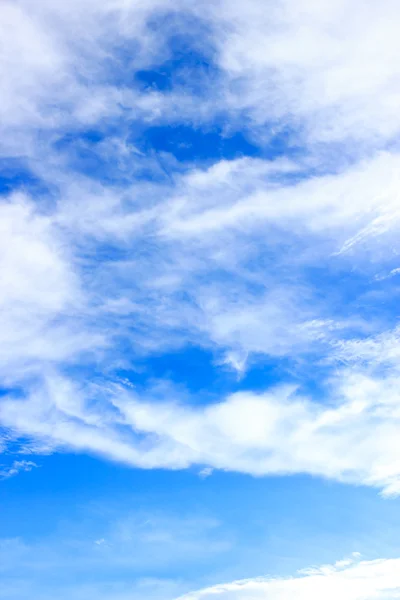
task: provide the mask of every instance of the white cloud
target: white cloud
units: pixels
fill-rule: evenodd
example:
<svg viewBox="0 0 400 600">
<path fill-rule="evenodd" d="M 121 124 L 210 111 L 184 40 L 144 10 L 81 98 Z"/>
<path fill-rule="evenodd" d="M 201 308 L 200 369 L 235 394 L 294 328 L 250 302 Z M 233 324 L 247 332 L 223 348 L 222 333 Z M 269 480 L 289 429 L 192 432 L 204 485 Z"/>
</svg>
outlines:
<svg viewBox="0 0 400 600">
<path fill-rule="evenodd" d="M 134 202 L 134 185 L 121 198 L 118 189 L 95 185 L 96 195 L 84 179 L 60 186 L 60 206 L 49 215 L 40 213 L 26 197 L 15 196 L 3 202 L 5 295 L 3 310 L 8 327 L 3 329 L 7 382 L 24 385 L 24 397 L 5 396 L 0 407 L 0 421 L 16 436 L 27 436 L 44 450 L 69 449 L 95 453 L 117 461 L 145 468 L 184 468 L 193 464 L 260 475 L 304 473 L 379 487 L 387 494 L 399 493 L 397 433 L 397 370 L 383 374 L 373 370 L 383 361 L 397 366 L 396 333 L 377 333 L 381 323 L 367 323 L 356 313 L 339 316 L 326 298 L 318 298 L 319 289 L 302 274 L 306 268 L 318 266 L 321 260 L 344 269 L 365 266 L 364 246 L 354 245 L 345 253 L 337 252 L 380 212 L 397 211 L 394 185 L 380 192 L 397 165 L 397 158 L 385 154 L 342 174 L 322 176 L 292 184 L 284 180 L 289 164 L 247 159 L 230 163 L 222 162 L 207 170 L 197 170 L 178 178 L 173 188 L 152 186 L 154 209 Z M 140 397 L 104 380 L 97 385 L 60 375 L 66 364 L 78 364 L 82 355 L 87 366 L 96 356 L 109 372 L 127 358 L 119 348 L 119 340 L 132 342 L 133 354 L 191 341 L 226 352 L 225 360 L 244 370 L 243 361 L 253 353 L 293 359 L 318 351 L 318 358 L 356 360 L 355 372 L 343 371 L 330 381 L 321 401 L 283 385 L 260 395 L 250 391 L 225 396 L 216 403 L 195 408 L 169 389 L 162 400 L 148 388 Z M 122 253 L 122 260 L 98 259 L 104 239 Z M 396 221 L 387 221 L 389 241 L 397 234 Z M 85 200 L 86 214 L 79 220 L 79 190 Z M 381 243 L 367 235 L 363 242 L 368 249 Z M 383 239 L 381 265 L 390 262 Z M 196 222 L 182 234 L 182 223 Z M 140 242 L 146 251 L 138 254 L 134 248 Z M 369 367 L 358 367 L 366 356 Z M 212 208 L 218 203 L 225 207 L 223 211 Z M 376 335 L 365 340 L 366 331 Z"/>
<path fill-rule="evenodd" d="M 376 335 L 381 323 L 367 322 L 355 311 L 342 316 L 303 273 L 323 262 L 345 270 L 366 267 L 365 249 L 383 247 L 379 264 L 391 263 L 385 248 L 397 236 L 396 220 L 389 221 L 380 241 L 369 235 L 343 253 L 338 251 L 380 214 L 398 214 L 394 184 L 383 188 L 397 166 L 397 158 L 386 154 L 337 175 L 323 175 L 293 184 L 285 180 L 286 172 L 305 167 L 250 159 L 219 164 L 205 171 L 197 170 L 178 178 L 173 186 L 150 187 L 154 209 L 134 201 L 134 192 L 149 193 L 146 188 L 131 186 L 122 197 L 117 188 L 96 185 L 93 192 L 85 179 L 60 185 L 59 206 L 49 214 L 40 213 L 26 197 L 15 196 L 3 202 L 5 278 L 4 315 L 6 382 L 24 385 L 23 397 L 5 396 L 0 407 L 0 421 L 16 436 L 27 436 L 45 450 L 70 449 L 99 454 L 113 460 L 145 468 L 184 468 L 193 464 L 260 475 L 302 473 L 376 486 L 388 494 L 399 493 L 397 433 L 397 370 L 383 375 L 372 370 L 381 363 L 383 346 L 393 366 L 396 359 L 396 332 Z M 195 408 L 169 390 L 161 403 L 149 388 L 140 398 L 107 382 L 107 373 L 127 358 L 119 347 L 120 341 L 132 343 L 133 355 L 189 341 L 227 353 L 224 360 L 243 368 L 248 355 L 255 354 L 294 359 L 318 351 L 318 360 L 368 355 L 373 367 L 340 372 L 330 383 L 321 401 L 281 385 L 263 394 L 244 392 L 223 397 L 218 403 Z M 88 366 L 96 357 L 107 371 L 100 385 L 91 385 L 61 374 L 66 365 L 81 363 Z M 100 258 L 104 240 L 118 250 L 118 260 Z M 79 220 L 79 198 L 85 198 L 85 211 Z M 376 334 L 365 340 L 366 331 Z"/>
<path fill-rule="evenodd" d="M 165 228 L 167 234 L 172 235 L 201 237 L 231 228 L 238 234 L 260 230 L 268 231 L 267 227 L 275 227 L 292 235 L 322 236 L 327 243 L 332 237 L 332 251 L 348 249 L 358 241 L 379 235 L 398 227 L 399 214 L 398 183 L 398 170 L 399 158 L 397 154 L 381 153 L 350 168 L 331 174 L 318 175 L 310 173 L 307 164 L 287 164 L 280 161 L 264 161 L 249 159 L 216 164 L 206 172 L 193 173 L 188 176 L 189 185 L 168 208 Z M 297 183 L 285 178 L 288 172 L 302 177 Z M 221 182 L 219 171 L 223 169 L 227 172 Z M 312 238 L 313 245 L 320 240 Z"/>
<path fill-rule="evenodd" d="M 6 0 L 1 4 L 0 32 L 3 43 L 0 59 L 2 96 L 0 104 L 1 132 L 0 154 L 38 159 L 38 153 L 46 149 L 47 143 L 82 126 L 93 126 L 102 119 L 120 117 L 126 109 L 150 119 L 159 113 L 165 103 L 163 96 L 156 93 L 140 94 L 123 82 L 115 83 L 112 78 L 119 70 L 123 73 L 118 52 L 131 51 L 130 70 L 144 68 L 153 62 L 160 54 L 169 56 L 164 40 L 171 32 L 166 25 L 163 34 L 150 31 L 147 21 L 154 15 L 161 17 L 167 12 L 179 11 L 179 4 L 163 0 L 140 2 L 108 0 L 100 6 L 91 0 L 69 2 L 68 10 L 47 0 L 41 0 L 33 5 L 25 0 L 14 1 Z"/>
<path fill-rule="evenodd" d="M 393 330 L 385 331 L 375 336 L 371 336 L 360 339 L 352 339 L 339 341 L 336 345 L 336 351 L 332 358 L 350 365 L 354 364 L 379 365 L 389 366 L 392 370 L 393 374 L 397 374 L 400 367 L 400 327 L 396 326 Z"/>
<path fill-rule="evenodd" d="M 182 119 L 197 123 L 206 123 L 222 112 L 228 115 L 227 130 L 233 130 L 250 118 L 255 138 L 266 139 L 279 130 L 294 129 L 296 141 L 339 143 L 352 141 L 357 143 L 346 147 L 347 154 L 357 154 L 376 146 L 383 147 L 398 134 L 397 108 L 399 100 L 398 66 L 399 42 L 395 25 L 400 15 L 396 0 L 386 0 L 378 6 L 373 2 L 343 0 L 333 5 L 329 2 L 280 0 L 266 10 L 264 1 L 252 0 L 241 6 L 232 7 L 230 2 L 221 0 L 208 7 L 201 3 L 158 0 L 142 2 L 108 0 L 100 6 L 92 0 L 70 2 L 68 10 L 47 0 L 41 0 L 33 6 L 25 0 L 17 2 L 4 1 L 1 7 L 1 36 L 4 41 L 1 63 L 3 96 L 0 105 L 3 152 L 21 156 L 38 154 L 37 142 L 77 127 L 94 125 L 103 119 L 123 117 L 127 110 L 134 118 L 175 122 Z M 189 85 L 176 84 L 172 91 L 147 90 L 143 93 L 125 81 L 121 53 L 128 53 L 130 72 L 162 63 L 170 58 L 169 38 L 184 29 L 184 19 L 191 15 L 190 34 L 201 37 L 202 49 L 212 56 L 220 71 L 204 81 L 205 94 L 200 103 Z M 152 28 L 157 19 L 163 22 L 163 27 Z"/>
<path fill-rule="evenodd" d="M 211 476 L 213 472 L 213 469 L 210 467 L 205 467 L 199 471 L 199 477 L 203 479 L 205 479 Z"/>
<path fill-rule="evenodd" d="M 211 10 L 217 32 L 216 41 L 219 52 L 219 63 L 226 74 L 230 83 L 224 100 L 234 108 L 247 111 L 257 124 L 265 124 L 269 128 L 286 126 L 296 128 L 310 142 L 356 140 L 370 145 L 383 142 L 398 133 L 399 125 L 396 109 L 400 95 L 398 62 L 399 42 L 395 25 L 399 18 L 399 4 L 393 0 L 385 0 L 379 6 L 374 2 L 342 0 L 338 2 L 306 0 L 295 1 L 285 0 L 269 4 L 256 0 L 232 7 L 231 3 L 224 0 L 214 4 Z"/>
<path fill-rule="evenodd" d="M 0 351 L 1 373 L 4 380 L 11 382 L 37 372 L 38 363 L 42 372 L 46 364 L 67 360 L 83 351 L 100 347 L 104 344 L 100 333 L 87 331 L 82 325 L 82 316 L 85 312 L 85 298 L 72 262 L 71 254 L 60 235 L 55 231 L 51 217 L 43 214 L 25 196 L 17 194 L 0 202 L 0 279 L 1 291 L 0 306 L 2 325 L 0 332 Z"/>
<path fill-rule="evenodd" d="M 295 577 L 287 578 L 266 578 L 262 577 L 218 585 L 181 596 L 179 600 L 205 600 L 217 598 L 223 600 L 288 600 L 295 597 L 301 600 L 318 600 L 322 598 L 333 600 L 340 598 L 344 600 L 392 599 L 400 597 L 400 559 L 382 559 L 371 561 L 354 561 L 354 559 L 340 561 L 333 565 L 325 565 L 300 572 Z"/>
<path fill-rule="evenodd" d="M 21 472 L 30 472 L 33 468 L 37 468 L 39 466 L 35 462 L 31 461 L 22 460 L 20 461 L 15 461 L 9 466 L 5 467 L 0 465 L 0 478 L 4 479 L 15 476 Z"/>
<path fill-rule="evenodd" d="M 363 332 L 365 325 L 356 313 L 344 319 L 331 314 L 329 303 L 316 299 L 317 290 L 303 275 L 303 268 L 323 262 L 346 267 L 347 256 L 331 256 L 380 215 L 385 215 L 386 225 L 379 238 L 364 235 L 363 247 L 382 244 L 383 252 L 380 264 L 384 263 L 397 231 L 396 223 L 397 205 L 395 185 L 386 185 L 398 165 L 395 157 L 383 155 L 348 172 L 316 178 L 293 185 L 285 181 L 287 163 L 246 160 L 219 163 L 207 171 L 195 170 L 178 180 L 175 188 L 137 185 L 124 190 L 91 183 L 84 179 L 70 182 L 71 172 L 64 173 L 68 183 L 61 185 L 58 209 L 50 214 L 41 213 L 27 197 L 15 196 L 1 204 L 3 235 L 3 313 L 6 326 L 2 331 L 4 360 L 11 378 L 9 364 L 15 359 L 24 370 L 32 360 L 60 361 L 82 352 L 96 352 L 113 343 L 111 325 L 119 337 L 135 327 L 138 345 L 149 348 L 167 343 L 180 344 L 186 339 L 221 348 L 230 363 L 243 369 L 243 359 L 250 353 L 263 353 L 277 356 L 294 355 L 341 337 L 350 328 Z M 102 243 L 112 243 L 122 254 L 122 260 L 100 259 Z M 362 250 L 355 255 L 353 242 L 352 259 L 354 264 L 365 264 Z M 131 201 L 139 193 L 144 200 L 152 195 L 152 206 Z M 138 257 L 136 247 L 139 242 L 145 251 Z M 387 186 L 382 199 L 382 182 Z"/>
<path fill-rule="evenodd" d="M 213 467 L 250 473 L 256 475 L 275 474 L 308 473 L 350 482 L 382 487 L 385 494 L 397 494 L 399 490 L 398 450 L 397 437 L 399 412 L 398 408 L 397 378 L 375 379 L 365 374 L 345 371 L 331 382 L 333 390 L 323 404 L 311 401 L 290 388 L 279 388 L 264 394 L 241 392 L 227 398 L 222 402 L 193 410 L 183 405 L 136 402 L 117 398 L 115 402 L 134 429 L 159 438 L 147 456 L 157 461 L 170 455 L 171 465 L 183 466 L 187 463 L 203 462 Z"/>
<path fill-rule="evenodd" d="M 279 386 L 264 393 L 242 392 L 230 395 L 216 403 L 193 407 L 182 397 L 180 402 L 174 399 L 172 390 L 160 401 L 159 392 L 143 394 L 141 398 L 119 386 L 97 389 L 92 386 L 80 390 L 59 379 L 48 379 L 46 395 L 41 387 L 25 400 L 4 399 L 0 408 L 2 424 L 19 435 L 32 436 L 53 448 L 91 452 L 130 465 L 146 468 L 165 468 L 178 469 L 201 464 L 211 468 L 261 475 L 306 473 L 345 482 L 377 487 L 386 495 L 398 495 L 400 491 L 398 432 L 400 416 L 397 376 L 375 376 L 371 373 L 345 370 L 333 378 L 323 397 L 317 401 L 300 393 L 292 386 Z"/>
<path fill-rule="evenodd" d="M 3 2 L 0 21 L 6 42 L 0 61 L 7 91 L 0 102 L 3 118 L 2 153 L 20 157 L 51 192 L 11 194 L 0 203 L 1 309 L 0 349 L 2 384 L 15 388 L 1 402 L 0 419 L 14 437 L 28 436 L 36 448 L 89 451 L 136 466 L 180 468 L 195 464 L 256 474 L 303 472 L 380 487 L 388 493 L 398 492 L 397 403 L 397 329 L 385 334 L 394 322 L 391 310 L 369 317 L 359 311 L 360 298 L 377 273 L 393 271 L 399 250 L 398 154 L 387 144 L 397 131 L 398 37 L 395 27 L 398 6 L 390 1 L 360 9 L 361 3 L 280 2 L 273 11 L 256 1 L 234 8 L 221 1 L 203 11 L 202 19 L 214 26 L 207 39 L 222 70 L 212 82 L 217 92 L 211 95 L 204 112 L 190 91 L 181 106 L 182 92 L 143 92 L 111 78 L 120 63 L 120 49 L 132 53 L 131 72 L 170 58 L 167 39 L 181 21 L 172 19 L 162 35 L 148 28 L 149 19 L 198 13 L 195 5 L 164 2 L 74 2 L 67 7 L 45 0 L 35 4 Z M 135 179 L 140 165 L 155 173 L 157 158 L 140 155 L 123 127 L 91 152 L 124 172 L 123 183 L 102 180 L 100 172 L 85 176 L 72 166 L 71 153 L 54 146 L 55 139 L 124 115 L 142 122 L 200 122 L 222 107 L 233 131 L 236 117 L 251 116 L 253 133 L 263 141 L 265 123 L 302 129 L 303 158 L 270 160 L 246 158 L 220 161 L 206 168 L 177 168 L 172 177 L 160 183 Z M 322 402 L 281 385 L 263 394 L 245 392 L 220 398 L 218 403 L 196 408 L 168 392 L 161 403 L 150 388 L 139 398 L 111 384 L 117 367 L 133 368 L 137 356 L 184 346 L 187 342 L 216 352 L 216 365 L 227 364 L 244 374 L 247 360 L 262 356 L 290 360 L 307 380 L 310 360 L 331 365 L 333 360 L 356 362 L 353 373 L 345 370 L 319 383 L 328 388 Z M 329 150 L 316 157 L 314 141 L 340 143 L 349 137 L 375 144 L 364 160 L 352 164 L 348 157 L 336 165 Z M 86 384 L 84 371 L 95 365 L 102 374 L 101 384 Z M 351 277 L 362 279 L 361 289 L 347 290 Z M 343 19 L 358 10 L 360 19 Z M 378 372 L 383 363 L 393 371 Z"/>
<path fill-rule="evenodd" d="M 147 333 L 142 345 L 150 344 L 153 331 L 156 344 L 171 340 L 171 333 L 179 331 L 179 336 L 206 345 L 211 344 L 222 349 L 230 363 L 243 370 L 243 360 L 251 353 L 263 353 L 275 356 L 293 355 L 318 348 L 333 339 L 348 337 L 348 331 L 375 331 L 373 319 L 368 323 L 354 310 L 342 318 L 339 310 L 332 313 L 329 296 L 321 297 L 320 282 L 310 282 L 305 272 L 309 267 L 318 268 L 323 264 L 327 269 L 368 269 L 374 277 L 377 267 L 368 263 L 372 251 L 381 265 L 390 262 L 396 241 L 398 203 L 395 176 L 398 160 L 396 156 L 382 155 L 341 173 L 311 177 L 296 183 L 285 180 L 288 163 L 244 159 L 230 162 L 223 161 L 206 170 L 195 170 L 177 180 L 174 188 L 151 189 L 153 205 L 121 212 L 119 203 L 104 201 L 104 209 L 91 212 L 89 200 L 87 222 L 101 236 L 104 222 L 109 235 L 123 236 L 123 250 L 131 259 L 100 265 L 102 285 L 110 290 L 117 280 L 119 295 L 106 301 L 104 309 L 123 316 L 128 323 L 133 318 Z M 133 246 L 139 240 L 145 251 L 137 261 Z M 374 230 L 374 223 L 382 217 L 385 221 L 379 231 Z M 304 173 L 304 165 L 293 165 L 290 170 Z M 169 333 L 161 337 L 158 332 L 165 329 Z M 337 296 L 347 291 L 339 286 Z"/>
</svg>

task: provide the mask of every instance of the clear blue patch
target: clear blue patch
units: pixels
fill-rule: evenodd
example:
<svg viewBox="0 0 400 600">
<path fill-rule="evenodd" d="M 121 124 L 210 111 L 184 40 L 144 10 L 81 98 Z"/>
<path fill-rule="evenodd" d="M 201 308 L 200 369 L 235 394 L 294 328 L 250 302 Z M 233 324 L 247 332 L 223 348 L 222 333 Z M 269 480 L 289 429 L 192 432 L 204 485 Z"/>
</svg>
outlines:
<svg viewBox="0 0 400 600">
<path fill-rule="evenodd" d="M 22 537 L 27 543 L 58 535 L 61 540 L 75 537 L 93 544 L 96 539 L 106 536 L 111 524 L 136 515 L 157 519 L 157 515 L 181 519 L 211 518 L 218 523 L 216 532 L 219 538 L 231 540 L 232 546 L 217 556 L 210 554 L 205 565 L 195 556 L 185 569 L 185 577 L 202 577 L 212 583 L 234 579 L 239 569 L 241 577 L 253 577 L 261 574 L 290 575 L 297 569 L 313 564 L 331 563 L 353 551 L 392 555 L 395 551 L 400 528 L 399 500 L 387 501 L 382 512 L 382 501 L 375 490 L 338 484 L 303 476 L 254 478 L 244 475 L 216 471 L 204 481 L 196 475 L 197 469 L 180 472 L 131 469 L 85 456 L 71 454 L 29 457 L 42 466 L 31 473 L 22 474 L 2 482 L 2 509 L 0 520 L 3 538 Z M 166 566 L 170 576 L 182 577 L 181 563 Z M 145 568 L 159 574 L 164 570 L 164 564 L 157 561 Z M 94 566 L 90 571 L 90 576 L 102 576 Z"/>
<path fill-rule="evenodd" d="M 343 319 L 354 320 L 354 328 L 347 330 L 347 336 L 352 337 L 361 333 L 359 323 L 363 322 L 367 327 L 371 326 L 371 334 L 375 323 L 388 328 L 396 325 L 398 312 L 397 308 L 400 289 L 395 278 L 381 279 L 375 279 L 376 271 L 374 264 L 370 262 L 358 269 L 352 268 L 348 269 L 347 255 L 338 257 L 332 256 L 330 261 L 325 263 L 323 268 L 310 267 L 305 270 L 306 280 L 313 289 L 313 301 L 323 305 L 326 298 L 329 298 L 329 312 L 325 317 L 338 320 Z M 352 264 L 351 254 L 348 261 Z"/>
<path fill-rule="evenodd" d="M 197 129 L 188 125 L 169 126 L 159 125 L 146 129 L 137 142 L 142 152 L 170 153 L 179 161 L 187 162 L 198 161 L 204 161 L 211 162 L 223 159 L 233 159 L 245 156 L 260 156 L 260 150 L 241 133 L 237 132 L 231 135 L 225 135 L 221 127 L 206 129 Z"/>
<path fill-rule="evenodd" d="M 212 352 L 198 347 L 189 346 L 181 350 L 174 351 L 148 357 L 144 360 L 135 360 L 136 371 L 128 371 L 118 370 L 117 375 L 123 379 L 126 379 L 139 389 L 145 391 L 149 384 L 156 384 L 160 381 L 169 382 L 188 392 L 189 396 L 188 401 L 201 404 L 208 401 L 221 400 L 223 395 L 230 392 L 236 385 L 236 376 L 232 371 L 216 368 L 216 357 Z"/>
<path fill-rule="evenodd" d="M 240 376 L 231 366 L 221 364 L 224 357 L 222 353 L 189 346 L 177 351 L 147 357 L 145 361 L 138 359 L 134 360 L 135 370 L 119 370 L 115 372 L 116 376 L 131 383 L 137 392 L 145 395 L 149 388 L 159 382 L 168 382 L 184 395 L 187 403 L 200 405 L 224 401 L 227 396 L 237 392 L 250 390 L 255 393 L 262 393 L 276 386 L 287 383 L 299 386 L 299 392 L 315 397 L 322 398 L 327 395 L 322 384 L 325 368 L 319 364 L 320 356 L 315 355 L 307 356 L 307 361 L 312 362 L 313 366 L 305 377 L 300 360 L 283 358 L 270 359 L 264 355 L 250 357 L 246 372 Z M 165 399 L 160 395 L 160 400 L 171 400 L 167 392 Z"/>
<path fill-rule="evenodd" d="M 146 90 L 156 90 L 161 91 L 170 90 L 172 87 L 172 83 L 171 79 L 170 74 L 163 66 L 158 70 L 140 70 L 135 73 L 135 78 L 139 84 L 139 86 Z"/>
<path fill-rule="evenodd" d="M 34 174 L 32 172 L 22 160 L 7 158 L 0 160 L 0 195 L 7 195 L 18 190 L 29 190 L 30 193 L 38 195 L 39 194 L 47 194 L 49 190 L 48 184 L 46 184 Z"/>
</svg>

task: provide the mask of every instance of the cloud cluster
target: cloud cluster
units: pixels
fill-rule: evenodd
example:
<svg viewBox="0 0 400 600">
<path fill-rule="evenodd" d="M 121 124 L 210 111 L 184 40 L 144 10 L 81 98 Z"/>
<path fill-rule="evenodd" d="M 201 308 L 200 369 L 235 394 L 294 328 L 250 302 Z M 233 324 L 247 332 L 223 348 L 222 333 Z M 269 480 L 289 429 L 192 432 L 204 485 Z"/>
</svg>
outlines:
<svg viewBox="0 0 400 600">
<path fill-rule="evenodd" d="M 0 198 L 1 321 L 0 335 L 1 423 L 11 436 L 42 450 L 69 449 L 91 452 L 132 465 L 143 467 L 226 469 L 255 474 L 306 473 L 375 486 L 392 495 L 399 492 L 398 407 L 398 364 L 396 315 L 399 215 L 398 181 L 399 157 L 393 140 L 398 130 L 398 5 L 388 0 L 376 7 L 373 2 L 280 2 L 270 6 L 254 0 L 236 8 L 222 0 L 207 8 L 188 2 L 75 1 L 66 8 L 46 0 L 32 4 L 22 0 L 1 3 L 0 24 L 4 48 L 0 63 L 5 92 L 0 101 L 0 152 L 12 181 Z M 115 385 L 120 369 L 133 370 L 137 359 L 184 348 L 190 344 L 214 354 L 213 369 L 233 368 L 242 375 L 257 361 L 269 360 L 282 367 L 280 384 L 262 393 L 246 390 L 196 405 L 190 396 L 167 387 L 162 401 L 149 382 L 137 394 Z M 226 137 L 239 128 L 257 145 L 259 156 L 182 163 L 166 152 L 138 147 L 147 128 L 179 124 L 202 135 L 202 126 L 215 127 Z M 175 74 L 174 49 L 178 38 L 209 62 L 201 72 L 202 90 L 191 84 L 199 74 L 198 65 Z M 169 86 L 141 85 L 136 74 L 157 72 L 170 69 Z M 306 389 L 310 378 L 317 382 L 317 392 Z"/>
<path fill-rule="evenodd" d="M 99 7 L 93 0 L 73 1 L 67 9 L 42 0 L 33 7 L 25 0 L 2 3 L 1 35 L 4 41 L 2 57 L 2 87 L 5 91 L 0 107 L 2 127 L 2 147 L 24 155 L 38 151 L 31 145 L 38 132 L 46 136 L 124 116 L 149 121 L 207 123 L 218 114 L 226 114 L 227 130 L 242 128 L 247 122 L 255 137 L 267 140 L 279 133 L 291 131 L 298 142 L 310 144 L 345 143 L 349 155 L 380 147 L 393 140 L 398 132 L 397 104 L 399 99 L 398 64 L 399 42 L 395 25 L 399 17 L 399 8 L 395 0 L 385 0 L 378 8 L 372 0 L 352 2 L 342 0 L 333 6 L 329 1 L 302 0 L 295 3 L 291 0 L 265 3 L 253 0 L 240 7 L 221 0 L 210 6 L 189 1 L 152 0 L 148 2 L 109 0 Z M 192 84 L 200 75 L 198 70 L 192 78 L 186 69 L 183 77 L 172 78 L 172 87 L 166 90 L 151 88 L 144 92 L 133 84 L 135 71 L 160 67 L 173 58 L 173 42 L 179 36 L 188 40 L 196 52 L 203 53 L 213 68 L 206 77 L 201 76 L 203 91 L 199 104 L 198 87 Z"/>
</svg>

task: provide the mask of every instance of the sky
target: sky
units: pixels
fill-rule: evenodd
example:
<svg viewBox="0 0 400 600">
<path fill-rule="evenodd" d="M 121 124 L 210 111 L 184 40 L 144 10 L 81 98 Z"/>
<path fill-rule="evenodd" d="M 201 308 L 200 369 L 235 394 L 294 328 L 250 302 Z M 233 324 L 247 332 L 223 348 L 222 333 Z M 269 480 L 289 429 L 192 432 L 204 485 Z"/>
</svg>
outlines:
<svg viewBox="0 0 400 600">
<path fill-rule="evenodd" d="M 400 597 L 400 326 L 397 315 L 400 296 L 400 65 L 400 4 L 395 0 L 253 0 L 247 2 L 176 0 L 35 0 L 2 0 L 0 14 L 0 600 L 290 600 L 392 600 Z"/>
</svg>

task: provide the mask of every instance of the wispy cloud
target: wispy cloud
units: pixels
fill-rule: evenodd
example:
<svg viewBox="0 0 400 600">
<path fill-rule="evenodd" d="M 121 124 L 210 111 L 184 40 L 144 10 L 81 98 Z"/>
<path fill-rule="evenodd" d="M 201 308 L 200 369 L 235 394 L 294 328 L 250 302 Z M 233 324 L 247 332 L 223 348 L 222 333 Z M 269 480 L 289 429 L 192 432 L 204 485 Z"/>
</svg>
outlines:
<svg viewBox="0 0 400 600">
<path fill-rule="evenodd" d="M 58 379 L 48 380 L 46 397 L 41 389 L 24 400 L 4 400 L 0 410 L 1 421 L 18 435 L 28 435 L 48 443 L 53 448 L 92 452 L 123 463 L 144 468 L 184 468 L 196 464 L 224 470 L 236 471 L 257 475 L 307 473 L 346 482 L 378 487 L 387 495 L 396 495 L 400 492 L 399 481 L 397 432 L 399 416 L 397 408 L 397 376 L 378 376 L 364 371 L 352 372 L 345 369 L 330 381 L 323 398 L 313 399 L 294 387 L 281 385 L 264 393 L 238 392 L 214 403 L 193 407 L 183 399 L 175 401 L 173 391 L 161 400 L 143 393 L 140 397 L 116 385 L 105 393 L 103 389 L 72 389 L 70 385 Z"/>
<path fill-rule="evenodd" d="M 100 517 L 93 518 L 93 509 L 86 507 L 83 520 L 79 514 L 78 520 L 62 525 L 54 532 L 30 541 L 20 538 L 0 539 L 0 572 L 4 585 L 0 586 L 0 598 L 21 597 L 30 589 L 33 596 L 49 599 L 56 593 L 61 598 L 75 597 L 84 600 L 92 596 L 106 600 L 125 600 L 145 597 L 171 599 L 188 589 L 190 577 L 181 572 L 182 566 L 189 571 L 199 562 L 212 563 L 218 556 L 227 554 L 231 548 L 231 542 L 226 532 L 217 520 L 198 515 L 175 515 L 160 511 L 133 511 L 120 506 L 116 510 L 109 500 Z M 105 535 L 93 542 L 94 531 Z"/>
<path fill-rule="evenodd" d="M 15 461 L 9 466 L 0 465 L 0 479 L 4 479 L 15 476 L 22 472 L 27 472 L 32 471 L 32 469 L 39 467 L 35 462 L 31 461 L 23 460 Z"/>
<path fill-rule="evenodd" d="M 210 467 L 205 467 L 199 471 L 199 477 L 203 479 L 205 479 L 211 476 L 213 472 L 213 469 Z"/>
<path fill-rule="evenodd" d="M 340 597 L 350 600 L 374 598 L 382 599 L 399 597 L 400 591 L 400 559 L 382 559 L 371 561 L 359 561 L 357 555 L 350 559 L 341 561 L 332 565 L 328 565 L 307 569 L 290 578 L 279 578 L 273 579 L 263 577 L 218 585 L 182 596 L 179 600 L 198 600 L 218 597 L 222 599 L 237 600 L 255 600 L 267 598 L 273 600 L 279 600 L 295 597 L 303 600 L 316 600 L 322 597 L 333 600 Z"/>
</svg>

